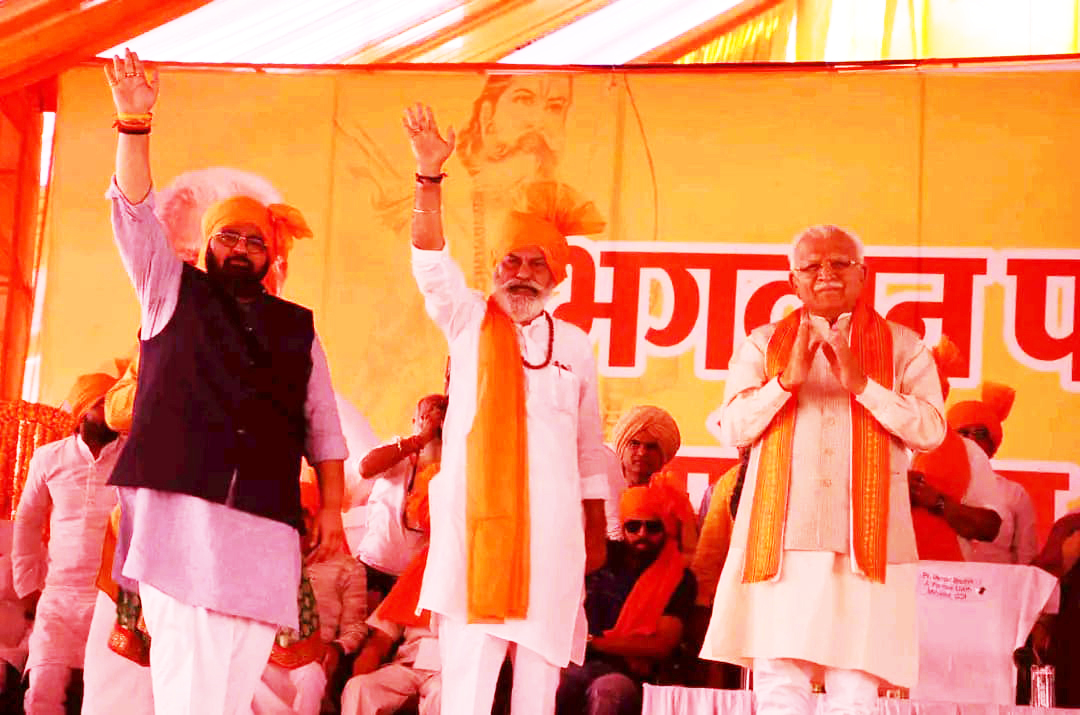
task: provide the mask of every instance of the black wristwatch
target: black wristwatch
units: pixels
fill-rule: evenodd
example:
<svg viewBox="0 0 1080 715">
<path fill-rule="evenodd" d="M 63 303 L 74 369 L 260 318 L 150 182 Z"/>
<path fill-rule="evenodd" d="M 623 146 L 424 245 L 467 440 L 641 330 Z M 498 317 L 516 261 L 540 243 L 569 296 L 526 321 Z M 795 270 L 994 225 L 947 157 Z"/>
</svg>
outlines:
<svg viewBox="0 0 1080 715">
<path fill-rule="evenodd" d="M 944 495 L 939 495 L 933 505 L 930 509 L 931 513 L 941 516 L 943 516 L 945 512 L 946 501 Z"/>
</svg>

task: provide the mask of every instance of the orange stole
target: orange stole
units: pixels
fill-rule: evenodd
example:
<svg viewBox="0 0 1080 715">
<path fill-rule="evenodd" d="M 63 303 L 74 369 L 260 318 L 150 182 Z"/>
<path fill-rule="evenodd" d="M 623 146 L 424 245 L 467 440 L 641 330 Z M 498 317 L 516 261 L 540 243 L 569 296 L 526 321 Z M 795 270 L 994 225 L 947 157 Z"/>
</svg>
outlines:
<svg viewBox="0 0 1080 715">
<path fill-rule="evenodd" d="M 529 587 L 529 533 L 528 456 L 526 426 L 525 377 L 515 328 L 510 318 L 489 298 L 479 340 L 476 413 L 467 441 L 466 510 L 467 594 L 467 619 L 469 623 L 500 623 L 507 619 L 523 619 L 527 615 Z"/>
<path fill-rule="evenodd" d="M 417 553 L 376 610 L 378 617 L 407 626 L 428 626 L 430 621 L 430 612 L 425 610 L 420 614 L 416 614 L 428 553 L 427 545 Z"/>
<path fill-rule="evenodd" d="M 852 456 L 851 500 L 853 548 L 856 566 L 871 580 L 884 583 L 887 560 L 887 523 L 891 435 L 851 395 Z M 743 583 L 766 581 L 778 575 L 783 544 L 783 529 L 787 514 L 797 401 L 795 396 L 779 410 L 762 436 L 756 488 L 752 507 L 743 577 Z M 892 336 L 886 321 L 861 300 L 852 313 L 850 347 L 866 376 L 891 390 L 893 382 Z M 779 322 L 767 348 L 766 369 L 768 379 L 778 376 L 786 367 L 794 344 L 803 308 Z"/>
<path fill-rule="evenodd" d="M 959 434 L 950 429 L 946 433 L 945 441 L 933 451 L 916 454 L 911 467 L 923 473 L 928 484 L 956 502 L 961 501 L 967 490 L 971 477 L 970 465 L 963 439 Z M 919 558 L 923 560 L 964 561 L 956 533 L 942 517 L 922 508 L 912 508 L 912 514 Z"/>
<path fill-rule="evenodd" d="M 682 559 L 677 545 L 673 539 L 669 538 L 654 562 L 643 571 L 635 583 L 621 609 L 615 625 L 604 634 L 610 636 L 650 635 L 656 632 L 658 623 L 672 595 L 682 579 L 684 569 Z"/>
</svg>

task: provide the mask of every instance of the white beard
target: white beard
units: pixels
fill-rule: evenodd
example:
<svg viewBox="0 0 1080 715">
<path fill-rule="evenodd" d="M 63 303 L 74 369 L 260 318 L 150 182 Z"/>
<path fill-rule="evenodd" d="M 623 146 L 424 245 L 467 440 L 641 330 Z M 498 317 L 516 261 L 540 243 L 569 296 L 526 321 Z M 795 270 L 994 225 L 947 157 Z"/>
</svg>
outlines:
<svg viewBox="0 0 1080 715">
<path fill-rule="evenodd" d="M 524 324 L 529 322 L 538 316 L 544 311 L 547 295 L 543 293 L 536 296 L 532 296 L 521 294 L 513 294 L 503 290 L 497 290 L 494 295 L 497 304 L 515 323 Z"/>
</svg>

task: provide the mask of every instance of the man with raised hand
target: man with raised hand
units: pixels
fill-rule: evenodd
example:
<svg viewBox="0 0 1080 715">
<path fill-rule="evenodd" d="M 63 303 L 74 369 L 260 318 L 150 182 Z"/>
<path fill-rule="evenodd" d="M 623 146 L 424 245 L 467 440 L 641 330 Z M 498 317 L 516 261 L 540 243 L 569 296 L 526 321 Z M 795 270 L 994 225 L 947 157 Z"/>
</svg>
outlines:
<svg viewBox="0 0 1080 715">
<path fill-rule="evenodd" d="M 212 205 L 203 216 L 204 247 L 199 268 L 184 264 L 173 251 L 154 211 L 149 154 L 150 113 L 158 94 L 157 77 L 149 78 L 136 54 L 129 52 L 105 68 L 117 113 L 118 142 L 115 179 L 109 190 L 116 243 L 141 305 L 141 364 L 130 435 L 109 483 L 121 487 L 122 517 L 114 572 L 125 589 L 137 588 L 152 641 L 150 664 L 157 713 L 236 713 L 248 708 L 279 626 L 298 627 L 297 588 L 300 581 L 300 469 L 303 456 L 315 467 L 322 503 L 313 527 L 312 560 L 322 560 L 342 547 L 341 516 L 343 461 L 347 455 L 326 361 L 310 310 L 267 294 L 260 281 L 295 239 L 312 235 L 298 210 L 283 204 L 265 204 L 248 196 L 234 196 Z"/>
<path fill-rule="evenodd" d="M 604 226 L 592 204 L 580 206 L 560 183 L 543 182 L 526 187 L 492 242 L 493 292 L 488 298 L 469 289 L 444 240 L 440 215 L 442 168 L 454 147 L 453 130 L 443 139 L 430 108 L 418 106 L 405 112 L 404 123 L 417 163 L 412 236 L 414 274 L 431 316 L 446 335 L 450 350 L 450 403 L 444 427 L 441 473 L 430 484 L 432 533 L 419 606 L 437 614 L 441 656 L 443 711 L 454 715 L 489 714 L 499 670 L 509 649 L 514 662 L 512 713 L 553 713 L 560 668 L 583 659 L 586 631 L 583 607 L 585 572 L 603 564 L 605 547 L 604 499 L 607 491 L 594 355 L 587 337 L 580 329 L 550 316 L 544 303 L 566 274 L 569 250 L 566 235 L 598 232 Z"/>
</svg>

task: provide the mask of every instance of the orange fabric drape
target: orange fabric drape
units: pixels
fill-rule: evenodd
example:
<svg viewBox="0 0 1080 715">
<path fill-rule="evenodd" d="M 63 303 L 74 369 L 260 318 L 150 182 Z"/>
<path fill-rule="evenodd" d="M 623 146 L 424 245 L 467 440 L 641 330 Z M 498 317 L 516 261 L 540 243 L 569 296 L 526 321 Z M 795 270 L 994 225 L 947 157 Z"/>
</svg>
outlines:
<svg viewBox="0 0 1080 715">
<path fill-rule="evenodd" d="M 850 402 L 852 425 L 852 472 L 851 495 L 854 565 L 872 581 L 885 582 L 890 451 L 890 435 L 852 395 Z M 779 572 L 783 529 L 787 511 L 797 399 L 793 397 L 785 403 L 763 435 L 749 530 L 743 581 L 748 583 L 769 580 Z M 850 347 L 867 376 L 888 389 L 893 385 L 892 336 L 886 321 L 861 300 L 851 315 Z M 803 309 L 792 313 L 778 324 L 767 348 L 766 367 L 768 379 L 780 374 L 786 366 L 795 340 Z"/>
<path fill-rule="evenodd" d="M 948 429 L 944 442 L 937 448 L 929 452 L 918 453 L 913 460 L 912 468 L 923 473 L 928 484 L 954 501 L 962 501 L 971 479 L 970 465 L 963 439 L 954 431 Z M 912 514 L 919 558 L 923 560 L 964 561 L 959 545 L 957 534 L 946 522 L 944 518 L 921 508 L 913 508 Z"/>
<path fill-rule="evenodd" d="M 0 173 L 14 177 L 14 195 L 11 200 L 0 201 L 0 351 L 0 399 L 17 399 L 21 396 L 23 372 L 30 336 L 30 328 L 33 309 L 33 288 L 35 269 L 35 247 L 39 214 L 40 185 L 39 180 L 42 124 L 41 100 L 36 90 L 26 89 L 0 98 L 0 134 L 7 146 L 10 141 L 17 148 L 0 153 Z"/>
<path fill-rule="evenodd" d="M 467 569 L 467 617 L 469 622 L 502 622 L 508 618 L 523 619 L 527 614 L 529 586 L 529 536 L 528 453 L 526 428 L 525 379 L 516 332 L 512 322 L 491 297 L 481 329 L 477 383 L 477 411 L 467 441 L 466 531 Z"/>
</svg>

